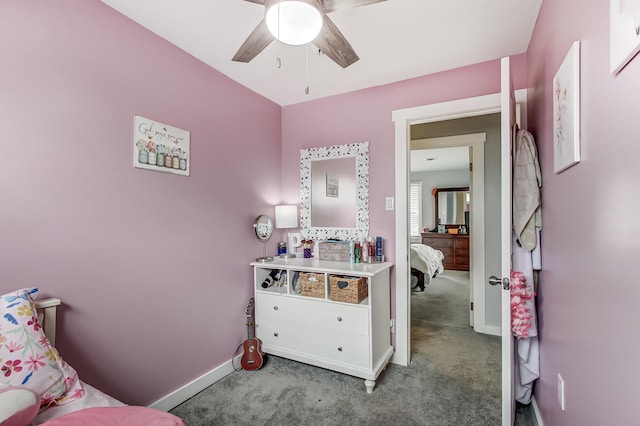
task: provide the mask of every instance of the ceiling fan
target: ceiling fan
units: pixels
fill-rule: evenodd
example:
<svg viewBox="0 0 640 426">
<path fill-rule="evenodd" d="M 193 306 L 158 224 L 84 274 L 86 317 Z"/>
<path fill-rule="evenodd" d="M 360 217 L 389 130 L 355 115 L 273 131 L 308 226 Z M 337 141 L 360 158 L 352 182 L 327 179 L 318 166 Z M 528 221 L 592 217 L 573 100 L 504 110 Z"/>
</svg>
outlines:
<svg viewBox="0 0 640 426">
<path fill-rule="evenodd" d="M 250 2 L 265 5 L 265 17 L 257 26 L 241 46 L 232 59 L 233 61 L 248 63 L 261 52 L 275 39 L 288 44 L 304 44 L 311 42 L 322 52 L 343 68 L 345 68 L 359 60 L 358 56 L 340 31 L 327 15 L 328 13 L 349 8 L 377 3 L 386 0 L 244 0 Z M 310 39 L 302 40 L 287 39 L 285 32 L 286 23 L 290 23 L 298 29 L 309 34 Z M 288 6 L 302 8 L 302 14 L 296 13 L 291 22 L 287 21 L 285 14 Z M 310 30 L 316 25 L 315 31 Z"/>
</svg>

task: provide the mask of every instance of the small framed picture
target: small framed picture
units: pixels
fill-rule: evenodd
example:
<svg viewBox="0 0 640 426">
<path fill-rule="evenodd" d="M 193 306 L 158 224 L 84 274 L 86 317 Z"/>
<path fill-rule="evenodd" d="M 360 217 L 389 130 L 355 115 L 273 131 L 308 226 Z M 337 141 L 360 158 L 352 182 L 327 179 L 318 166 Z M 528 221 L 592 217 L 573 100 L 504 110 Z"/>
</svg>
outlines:
<svg viewBox="0 0 640 426">
<path fill-rule="evenodd" d="M 438 227 L 438 233 L 444 233 L 446 232 L 446 228 L 444 224 L 439 224 Z"/>
<path fill-rule="evenodd" d="M 190 132 L 150 119 L 135 114 L 134 119 L 133 158 L 133 167 L 143 169 L 188 176 L 190 172 Z"/>
<path fill-rule="evenodd" d="M 335 197 L 335 198 L 339 197 L 339 177 L 336 175 L 327 174 L 326 177 L 326 196 L 329 197 Z"/>
</svg>

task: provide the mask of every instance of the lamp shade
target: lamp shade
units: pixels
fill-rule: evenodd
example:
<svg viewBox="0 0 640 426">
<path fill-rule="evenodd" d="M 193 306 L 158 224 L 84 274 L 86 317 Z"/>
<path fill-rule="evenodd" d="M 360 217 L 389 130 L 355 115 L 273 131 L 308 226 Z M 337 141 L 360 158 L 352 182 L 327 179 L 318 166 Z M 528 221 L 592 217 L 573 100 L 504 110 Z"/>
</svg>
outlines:
<svg viewBox="0 0 640 426">
<path fill-rule="evenodd" d="M 284 43 L 292 45 L 300 45 L 308 43 L 314 40 L 319 34 L 323 24 L 323 19 L 322 15 L 316 6 L 309 1 L 297 0 L 282 0 L 275 3 L 268 8 L 265 15 L 265 19 L 267 27 L 270 32 L 275 38 Z"/>
<path fill-rule="evenodd" d="M 280 205 L 275 207 L 275 216 L 276 228 L 297 228 L 298 226 L 297 205 Z"/>
</svg>

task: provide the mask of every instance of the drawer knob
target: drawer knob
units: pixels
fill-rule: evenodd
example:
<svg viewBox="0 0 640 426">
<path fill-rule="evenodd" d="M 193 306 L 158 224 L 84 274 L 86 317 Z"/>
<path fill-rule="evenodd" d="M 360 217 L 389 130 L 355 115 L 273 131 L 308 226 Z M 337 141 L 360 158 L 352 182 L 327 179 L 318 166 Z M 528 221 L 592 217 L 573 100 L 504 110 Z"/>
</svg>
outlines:
<svg viewBox="0 0 640 426">
<path fill-rule="evenodd" d="M 341 322 L 342 321 L 342 317 L 340 316 L 338 316 L 337 319 L 338 322 Z"/>
<path fill-rule="evenodd" d="M 340 346 L 337 348 L 339 352 L 342 352 L 343 350 L 344 349 Z"/>
<path fill-rule="evenodd" d="M 277 311 L 278 310 L 278 306 L 274 306 L 273 309 Z"/>
<path fill-rule="evenodd" d="M 274 337 L 278 337 L 278 333 L 276 331 L 274 334 Z"/>
</svg>

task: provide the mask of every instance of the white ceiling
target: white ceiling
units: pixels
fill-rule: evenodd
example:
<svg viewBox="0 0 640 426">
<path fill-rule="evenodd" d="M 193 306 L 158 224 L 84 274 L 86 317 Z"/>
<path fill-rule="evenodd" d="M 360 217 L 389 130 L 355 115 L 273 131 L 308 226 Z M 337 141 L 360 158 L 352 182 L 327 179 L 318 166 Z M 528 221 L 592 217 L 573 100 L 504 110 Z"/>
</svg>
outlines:
<svg viewBox="0 0 640 426">
<path fill-rule="evenodd" d="M 411 150 L 410 169 L 411 172 L 426 172 L 452 170 L 468 170 L 469 166 L 469 147 L 464 146 L 462 147 Z"/>
<path fill-rule="evenodd" d="M 236 81 L 282 106 L 403 80 L 524 52 L 528 46 L 542 0 L 392 0 L 330 13 L 330 17 L 350 43 L 361 59 L 344 70 L 328 58 L 320 55 L 312 45 L 308 46 L 309 95 L 305 94 L 306 77 L 305 60 L 307 47 L 273 43 L 249 63 L 232 62 L 231 57 L 264 16 L 264 6 L 244 0 L 103 0 L 103 2 Z M 275 65 L 278 51 L 283 63 L 279 70 Z"/>
</svg>

